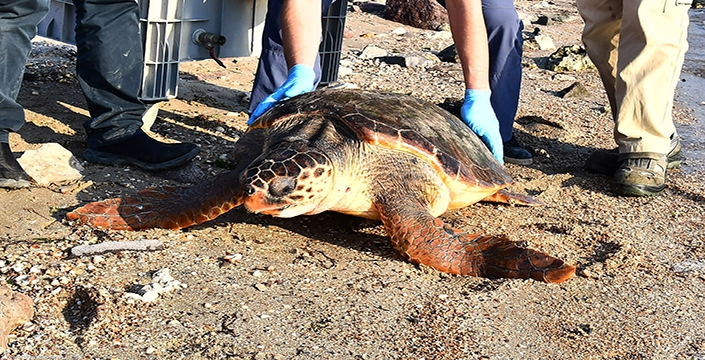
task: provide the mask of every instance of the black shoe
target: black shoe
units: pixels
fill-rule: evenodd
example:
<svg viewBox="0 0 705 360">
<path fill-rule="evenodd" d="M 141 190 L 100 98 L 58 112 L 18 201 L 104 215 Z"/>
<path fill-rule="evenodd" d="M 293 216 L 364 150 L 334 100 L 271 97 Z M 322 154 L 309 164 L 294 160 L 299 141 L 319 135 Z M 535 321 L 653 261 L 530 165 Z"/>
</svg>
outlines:
<svg viewBox="0 0 705 360">
<path fill-rule="evenodd" d="M 22 168 L 15 158 L 10 148 L 8 143 L 0 143 L 0 188 L 11 188 L 9 189 L 25 188 L 30 186 L 30 179 L 26 172 Z"/>
<path fill-rule="evenodd" d="M 620 168 L 619 154 L 618 147 L 611 150 L 598 150 L 591 153 L 586 161 L 584 166 L 586 170 L 606 175 L 613 175 Z M 670 169 L 678 168 L 685 159 L 682 153 L 680 139 L 676 136 L 672 140 L 671 149 L 666 156 L 667 156 L 667 168 Z"/>
<path fill-rule="evenodd" d="M 520 145 L 516 139 L 513 136 L 511 139 L 503 143 L 504 153 L 504 159 L 505 163 L 509 163 L 521 165 L 529 165 L 533 163 L 533 159 L 532 154 Z"/>
<path fill-rule="evenodd" d="M 200 150 L 198 146 L 188 143 L 163 143 L 150 137 L 145 133 L 140 130 L 136 135 L 118 143 L 97 148 L 88 148 L 84 153 L 84 159 L 89 162 L 107 165 L 133 165 L 143 169 L 152 171 L 163 170 L 179 166 L 187 162 L 196 156 Z"/>
</svg>

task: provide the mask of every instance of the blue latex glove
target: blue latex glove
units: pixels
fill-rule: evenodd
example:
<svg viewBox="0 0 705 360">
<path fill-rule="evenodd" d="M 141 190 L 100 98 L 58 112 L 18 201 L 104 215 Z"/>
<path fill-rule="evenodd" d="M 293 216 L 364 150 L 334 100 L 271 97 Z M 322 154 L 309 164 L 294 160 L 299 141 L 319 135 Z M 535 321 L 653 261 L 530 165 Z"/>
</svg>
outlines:
<svg viewBox="0 0 705 360">
<path fill-rule="evenodd" d="M 492 107 L 490 102 L 491 90 L 482 90 L 466 89 L 464 103 L 461 109 L 461 118 L 486 144 L 496 159 L 502 164 L 504 164 L 503 153 L 503 142 L 500 133 L 498 120 Z"/>
<path fill-rule="evenodd" d="M 297 64 L 289 69 L 287 80 L 273 93 L 260 102 L 251 115 L 247 125 L 250 125 L 260 116 L 272 107 L 278 102 L 298 95 L 312 91 L 314 89 L 315 73 L 313 68 L 304 64 Z"/>
</svg>

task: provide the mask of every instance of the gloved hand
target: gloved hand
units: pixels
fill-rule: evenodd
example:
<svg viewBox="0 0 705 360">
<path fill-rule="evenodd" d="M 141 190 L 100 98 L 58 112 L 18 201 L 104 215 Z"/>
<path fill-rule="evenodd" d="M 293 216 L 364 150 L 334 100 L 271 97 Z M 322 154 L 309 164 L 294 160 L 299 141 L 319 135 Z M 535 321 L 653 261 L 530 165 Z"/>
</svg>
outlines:
<svg viewBox="0 0 705 360">
<path fill-rule="evenodd" d="M 496 159 L 502 164 L 504 164 L 503 153 L 503 142 L 500 133 L 498 120 L 492 107 L 490 102 L 491 90 L 482 90 L 466 89 L 464 103 L 461 109 L 461 118 L 486 144 Z"/>
<path fill-rule="evenodd" d="M 315 73 L 313 68 L 304 64 L 297 64 L 289 69 L 287 80 L 273 93 L 260 102 L 251 115 L 247 125 L 251 125 L 255 120 L 278 102 L 298 95 L 312 91 L 314 89 Z"/>
</svg>

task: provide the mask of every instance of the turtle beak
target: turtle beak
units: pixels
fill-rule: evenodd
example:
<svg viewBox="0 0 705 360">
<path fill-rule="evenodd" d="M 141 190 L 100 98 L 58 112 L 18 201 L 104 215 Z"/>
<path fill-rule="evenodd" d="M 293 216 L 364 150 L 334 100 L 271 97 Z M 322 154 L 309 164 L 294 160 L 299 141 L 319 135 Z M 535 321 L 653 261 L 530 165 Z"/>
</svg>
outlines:
<svg viewBox="0 0 705 360">
<path fill-rule="evenodd" d="M 290 207 L 292 205 L 278 198 L 274 198 L 268 195 L 266 191 L 261 189 L 255 189 L 252 191 L 246 190 L 246 194 L 244 202 L 244 205 L 248 211 L 253 213 L 270 215 L 275 216 L 279 216 L 280 212 Z"/>
</svg>

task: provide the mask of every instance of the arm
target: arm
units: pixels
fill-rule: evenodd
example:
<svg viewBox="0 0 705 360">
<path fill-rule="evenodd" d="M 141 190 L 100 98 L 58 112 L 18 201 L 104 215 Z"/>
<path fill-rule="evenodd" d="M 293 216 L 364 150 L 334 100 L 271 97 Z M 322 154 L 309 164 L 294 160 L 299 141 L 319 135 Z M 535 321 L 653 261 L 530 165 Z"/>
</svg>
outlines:
<svg viewBox="0 0 705 360">
<path fill-rule="evenodd" d="M 259 104 L 252 113 L 247 125 L 250 125 L 260 116 L 272 107 L 278 102 L 313 90 L 315 86 L 316 76 L 314 68 L 318 53 L 322 31 L 321 17 L 322 5 L 320 0 L 284 0 L 282 6 L 281 20 L 282 42 L 284 49 L 284 56 L 287 64 L 288 74 L 286 81 L 276 90 L 263 100 Z"/>
<path fill-rule="evenodd" d="M 320 0 L 285 0 L 283 4 L 281 24 L 282 26 L 282 39 L 284 47 L 284 52 L 288 67 L 290 68 L 298 64 L 303 64 L 313 68 L 318 51 L 322 32 L 321 15 L 322 11 L 321 7 L 322 5 Z"/>
<path fill-rule="evenodd" d="M 447 0 L 446 4 L 454 41 L 456 46 L 461 63 L 465 82 L 466 89 L 490 90 L 489 83 L 489 58 L 488 41 L 484 18 L 482 11 L 482 5 L 480 0 Z"/>
<path fill-rule="evenodd" d="M 446 0 L 446 4 L 453 36 L 461 63 L 465 85 L 465 96 L 464 103 L 461 109 L 461 118 L 486 144 L 494 156 L 501 164 L 504 160 L 503 144 L 499 129 L 499 123 L 490 102 L 491 92 L 489 81 L 489 49 L 488 40 L 481 0 Z"/>
</svg>

